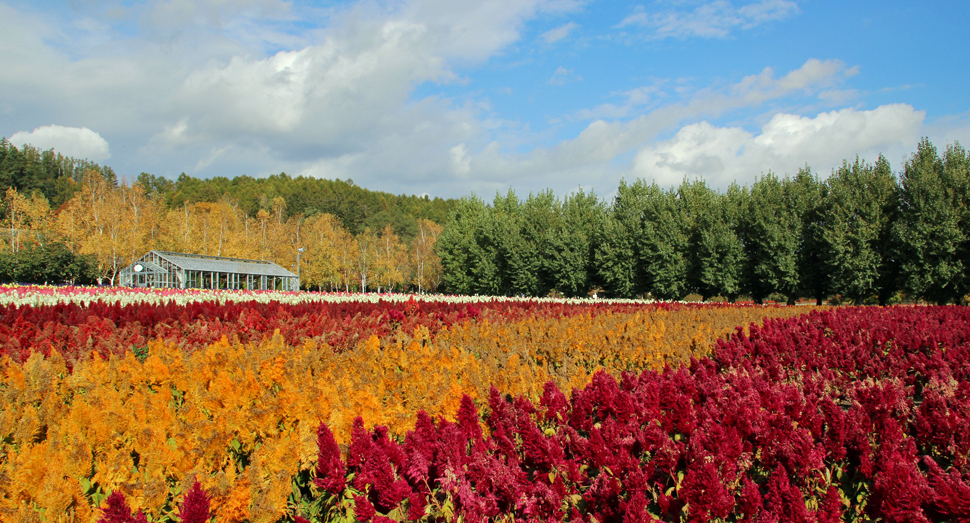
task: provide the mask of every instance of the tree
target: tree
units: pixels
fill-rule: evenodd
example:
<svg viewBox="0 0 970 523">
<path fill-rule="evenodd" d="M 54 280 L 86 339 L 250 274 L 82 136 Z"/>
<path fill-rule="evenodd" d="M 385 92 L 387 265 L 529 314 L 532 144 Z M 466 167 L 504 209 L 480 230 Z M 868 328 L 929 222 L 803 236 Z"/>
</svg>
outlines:
<svg viewBox="0 0 970 523">
<path fill-rule="evenodd" d="M 741 190 L 734 184 L 727 195 L 719 195 L 705 185 L 703 179 L 693 182 L 685 181 L 678 190 L 687 221 L 688 233 L 688 285 L 691 290 L 700 294 L 704 301 L 713 296 L 722 296 L 733 302 L 740 293 L 743 250 L 743 245 L 736 231 L 738 215 L 736 201 Z"/>
<path fill-rule="evenodd" d="M 558 218 L 556 225 L 548 228 L 542 254 L 545 264 L 550 286 L 568 296 L 584 296 L 596 283 L 596 272 L 593 267 L 594 257 L 594 239 L 598 231 L 602 228 L 605 217 L 604 209 L 595 194 L 580 190 L 565 198 L 557 210 Z"/>
<path fill-rule="evenodd" d="M 933 144 L 924 138 L 911 158 L 905 163 L 901 179 L 900 196 L 900 214 L 892 233 L 899 247 L 900 273 L 904 289 L 913 297 L 940 303 L 950 303 L 962 296 L 964 289 L 968 232 L 966 223 L 967 189 L 966 151 L 957 144 L 947 152 L 946 161 L 940 159 Z"/>
<path fill-rule="evenodd" d="M 9 241 L 10 251 L 15 254 L 21 249 L 21 244 L 23 243 L 22 232 L 27 222 L 27 218 L 25 210 L 27 203 L 26 198 L 17 191 L 17 189 L 11 187 L 6 190 L 3 201 L 6 218 L 6 224 L 9 231 Z"/>
<path fill-rule="evenodd" d="M 345 246 L 340 237 L 347 234 L 335 216 L 328 214 L 319 214 L 306 219 L 304 226 L 307 245 L 301 259 L 301 279 L 308 289 L 315 286 L 320 290 L 328 289 L 333 290 L 340 287 L 341 279 L 340 250 Z"/>
<path fill-rule="evenodd" d="M 647 187 L 642 180 L 638 180 L 630 186 L 625 181 L 621 181 L 612 204 L 608 207 L 602 227 L 594 237 L 594 255 L 596 274 L 610 297 L 631 298 L 645 291 L 643 272 L 640 268 L 640 246 L 638 242 L 642 235 L 647 194 Z"/>
<path fill-rule="evenodd" d="M 418 231 L 413 241 L 411 251 L 414 274 L 412 282 L 417 288 L 419 293 L 435 289 L 440 285 L 442 278 L 441 260 L 435 253 L 436 240 L 442 232 L 443 228 L 431 220 L 420 218 L 417 222 Z"/>
<path fill-rule="evenodd" d="M 482 289 L 499 288 L 498 272 L 494 253 L 483 237 L 487 227 L 485 222 L 491 219 L 490 211 L 481 199 L 473 196 L 460 199 L 435 245 L 435 251 L 441 259 L 443 280 L 446 287 L 450 292 L 469 295 L 479 293 Z"/>
<path fill-rule="evenodd" d="M 96 260 L 97 273 L 96 280 L 100 285 L 106 279 L 112 282 L 120 266 L 119 240 L 123 210 L 122 201 L 113 194 L 113 187 L 98 173 L 92 171 L 87 173 L 82 181 L 82 189 L 68 202 L 58 216 L 57 229 L 66 240 L 73 253 L 93 255 Z"/>
<path fill-rule="evenodd" d="M 405 271 L 407 262 L 407 249 L 389 224 L 384 227 L 378 240 L 375 251 L 375 278 L 379 293 L 382 289 L 389 292 L 400 289 L 405 283 L 406 279 Z"/>
<path fill-rule="evenodd" d="M 801 295 L 813 296 L 820 306 L 828 291 L 829 283 L 829 273 L 824 269 L 821 233 L 823 217 L 822 206 L 828 187 L 805 165 L 793 178 L 786 178 L 783 182 L 788 207 L 793 210 L 799 221 L 797 256 L 798 288 L 785 291 L 789 305 L 794 305 L 796 298 Z"/>
<path fill-rule="evenodd" d="M 646 289 L 656 298 L 670 300 L 682 299 L 690 292 L 688 285 L 688 249 L 689 231 L 686 214 L 676 190 L 665 191 L 655 184 L 647 188 L 643 218 L 642 232 L 638 239 L 640 269 L 643 273 Z"/>
<path fill-rule="evenodd" d="M 497 196 L 495 206 L 497 224 L 495 237 L 503 263 L 500 264 L 503 283 L 502 295 L 545 296 L 556 286 L 550 271 L 549 261 L 551 249 L 548 244 L 550 232 L 560 226 L 562 219 L 557 200 L 551 190 L 542 191 L 536 194 L 530 194 L 524 203 L 520 202 L 511 190 L 504 200 Z"/>
<path fill-rule="evenodd" d="M 785 184 L 770 172 L 754 182 L 741 220 L 742 241 L 745 246 L 745 287 L 757 303 L 761 303 L 771 294 L 778 293 L 786 295 L 791 302 L 800 288 L 799 269 L 799 250 L 801 239 L 802 219 L 793 203 L 793 199 L 787 193 Z"/>
<path fill-rule="evenodd" d="M 828 191 L 821 206 L 820 259 L 821 269 L 828 275 L 830 290 L 860 304 L 871 296 L 876 296 L 880 304 L 886 304 L 894 291 L 896 270 L 891 235 L 898 204 L 899 186 L 886 159 L 881 155 L 874 166 L 856 158 L 855 163 L 844 162 L 827 181 Z"/>
<path fill-rule="evenodd" d="M 378 244 L 378 237 L 368 228 L 355 237 L 357 247 L 356 258 L 356 272 L 357 278 L 360 283 L 360 292 L 367 292 L 369 287 L 375 283 L 373 279 L 374 275 Z"/>
</svg>

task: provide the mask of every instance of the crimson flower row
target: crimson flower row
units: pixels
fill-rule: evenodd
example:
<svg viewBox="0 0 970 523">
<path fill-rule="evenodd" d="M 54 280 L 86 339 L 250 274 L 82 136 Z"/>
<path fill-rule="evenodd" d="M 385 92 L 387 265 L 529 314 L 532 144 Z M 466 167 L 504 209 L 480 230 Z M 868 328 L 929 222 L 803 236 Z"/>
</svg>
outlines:
<svg viewBox="0 0 970 523">
<path fill-rule="evenodd" d="M 623 376 L 619 381 L 603 372 L 568 398 L 549 382 L 538 405 L 491 390 L 484 416 L 467 396 L 454 423 L 421 414 L 414 429 L 401 441 L 393 440 L 383 426 L 367 430 L 358 418 L 348 450 L 343 454 L 325 424 L 318 431 L 319 456 L 312 485 L 299 485 L 291 516 L 318 522 L 349 516 L 361 521 L 405 520 L 483 522 L 507 517 L 535 520 L 618 522 L 623 521 L 837 521 L 863 519 L 894 521 L 967 521 L 970 509 L 970 308 L 845 309 L 772 322 L 722 341 L 713 358 L 692 362 L 691 367 Z"/>
</svg>

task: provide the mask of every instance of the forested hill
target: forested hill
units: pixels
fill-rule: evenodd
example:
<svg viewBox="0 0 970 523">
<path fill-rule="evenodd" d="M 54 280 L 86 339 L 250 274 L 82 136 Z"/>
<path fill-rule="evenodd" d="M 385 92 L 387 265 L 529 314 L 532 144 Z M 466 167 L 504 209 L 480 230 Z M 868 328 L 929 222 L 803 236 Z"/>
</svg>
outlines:
<svg viewBox="0 0 970 523">
<path fill-rule="evenodd" d="M 4 138 L 0 142 L 0 192 L 12 187 L 24 194 L 39 192 L 45 197 L 52 207 L 57 208 L 72 197 L 80 188 L 80 183 L 85 173 L 92 172 L 98 173 L 113 185 L 117 185 L 117 177 L 112 169 L 87 160 L 81 160 L 64 156 L 52 150 L 43 151 L 29 145 L 25 145 L 19 149 Z"/>
<path fill-rule="evenodd" d="M 389 223 L 397 234 L 406 238 L 413 237 L 417 231 L 417 219 L 424 219 L 439 223 L 445 222 L 457 201 L 424 196 L 398 195 L 365 189 L 354 184 L 352 180 L 347 181 L 310 178 L 301 176 L 294 178 L 284 173 L 263 178 L 256 178 L 244 175 L 232 178 L 218 177 L 203 180 L 182 174 L 175 182 L 143 173 L 137 182 L 150 192 L 160 192 L 169 207 L 174 208 L 190 202 L 216 202 L 227 198 L 237 203 L 247 215 L 254 216 L 261 210 L 272 210 L 278 198 L 283 198 L 288 216 L 301 215 L 308 217 L 325 213 L 335 215 L 351 234 L 359 234 L 366 229 L 379 230 Z"/>
<path fill-rule="evenodd" d="M 417 220 L 424 219 L 439 223 L 445 223 L 457 200 L 408 195 L 398 195 L 365 189 L 350 181 L 292 177 L 285 173 L 259 178 L 243 175 L 232 178 L 220 177 L 201 179 L 182 174 L 176 181 L 142 172 L 133 183 L 140 186 L 149 197 L 158 197 L 170 210 L 189 203 L 230 201 L 248 216 L 255 217 L 261 209 L 271 213 L 282 201 L 288 216 L 301 215 L 308 218 L 320 214 L 331 214 L 337 217 L 349 232 L 356 235 L 367 229 L 380 230 L 389 224 L 397 234 L 404 238 L 413 237 L 417 232 Z M 119 182 L 113 169 L 89 161 L 66 157 L 52 150 L 43 151 L 28 145 L 19 148 L 4 139 L 0 141 L 0 192 L 12 187 L 26 196 L 38 191 L 46 198 L 52 208 L 56 209 L 69 200 L 79 191 L 85 173 L 96 172 L 116 188 Z"/>
</svg>

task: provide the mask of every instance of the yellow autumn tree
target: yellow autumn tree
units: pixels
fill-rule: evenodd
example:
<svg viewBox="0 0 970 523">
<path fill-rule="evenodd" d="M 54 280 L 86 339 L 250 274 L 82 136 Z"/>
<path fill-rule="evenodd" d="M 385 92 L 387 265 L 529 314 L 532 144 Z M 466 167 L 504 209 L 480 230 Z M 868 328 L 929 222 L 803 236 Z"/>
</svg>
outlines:
<svg viewBox="0 0 970 523">
<path fill-rule="evenodd" d="M 434 250 L 436 241 L 443 228 L 435 222 L 425 219 L 418 219 L 418 231 L 413 241 L 410 253 L 413 272 L 412 284 L 416 286 L 419 293 L 435 289 L 441 284 L 442 274 L 440 259 Z"/>
<path fill-rule="evenodd" d="M 192 207 L 194 204 L 184 202 L 180 207 L 169 209 L 164 212 L 164 218 L 160 221 L 158 237 L 156 243 L 161 250 L 177 252 L 188 252 L 189 247 L 195 240 L 195 232 Z"/>
<path fill-rule="evenodd" d="M 384 227 L 376 243 L 374 251 L 375 256 L 374 265 L 374 274 L 378 292 L 399 289 L 406 283 L 406 271 L 408 259 L 406 246 L 402 243 L 389 224 Z"/>
<path fill-rule="evenodd" d="M 158 225 L 162 208 L 162 202 L 150 200 L 146 195 L 143 188 L 137 185 L 129 186 L 123 184 L 113 191 L 115 199 L 120 199 L 114 204 L 120 206 L 117 212 L 122 218 L 118 223 L 116 232 L 121 266 L 127 265 L 148 251 L 155 248 Z"/>
<path fill-rule="evenodd" d="M 66 203 L 57 220 L 57 230 L 67 241 L 73 250 L 81 254 L 93 254 L 97 263 L 97 280 L 100 284 L 106 279 L 112 284 L 117 273 L 124 265 L 123 248 L 125 225 L 125 202 L 118 192 L 96 171 L 88 171 L 83 177 L 81 190 Z"/>
<path fill-rule="evenodd" d="M 368 288 L 374 284 L 375 263 L 377 255 L 378 239 L 370 228 L 364 228 L 366 229 L 355 237 L 357 249 L 356 254 L 355 277 L 360 286 L 360 292 L 367 292 Z"/>
<path fill-rule="evenodd" d="M 337 217 L 331 214 L 319 214 L 306 219 L 304 226 L 304 236 L 306 240 L 306 247 L 301 259 L 302 263 L 301 276 L 307 287 L 315 287 L 319 290 L 331 290 L 340 289 L 344 283 L 343 279 L 345 254 L 351 239 L 349 233 L 345 230 Z"/>
<path fill-rule="evenodd" d="M 33 194 L 28 198 L 11 186 L 4 194 L 3 205 L 6 216 L 4 227 L 6 234 L 7 244 L 11 252 L 15 253 L 27 246 L 43 242 L 45 237 L 52 233 L 52 213 L 47 199 L 38 192 Z"/>
</svg>

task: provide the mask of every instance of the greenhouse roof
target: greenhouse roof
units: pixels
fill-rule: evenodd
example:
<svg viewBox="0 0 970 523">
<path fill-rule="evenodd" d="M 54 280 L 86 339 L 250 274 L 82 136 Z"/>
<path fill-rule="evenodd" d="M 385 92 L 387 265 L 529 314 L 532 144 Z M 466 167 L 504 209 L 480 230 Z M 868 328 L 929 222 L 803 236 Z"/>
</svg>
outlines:
<svg viewBox="0 0 970 523">
<path fill-rule="evenodd" d="M 298 277 L 294 273 L 272 262 L 265 261 L 213 256 L 162 251 L 150 251 L 184 270 L 195 271 L 245 274 L 264 276 L 287 277 Z"/>
</svg>

